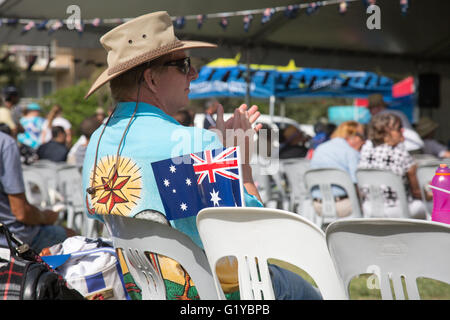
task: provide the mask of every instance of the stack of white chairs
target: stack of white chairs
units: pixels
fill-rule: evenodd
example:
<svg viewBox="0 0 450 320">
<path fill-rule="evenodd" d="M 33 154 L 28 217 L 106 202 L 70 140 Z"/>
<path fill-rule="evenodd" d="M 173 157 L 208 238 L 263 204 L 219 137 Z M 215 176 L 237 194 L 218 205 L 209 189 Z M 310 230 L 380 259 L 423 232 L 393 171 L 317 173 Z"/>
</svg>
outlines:
<svg viewBox="0 0 450 320">
<path fill-rule="evenodd" d="M 251 163 L 253 179 L 263 202 L 266 207 L 288 209 L 289 203 L 289 198 L 285 190 L 280 164 L 278 160 L 262 159 L 258 159 L 258 163 Z"/>
<path fill-rule="evenodd" d="M 99 236 L 99 221 L 87 218 L 85 212 L 84 207 L 82 187 L 82 179 L 81 174 L 76 166 L 68 164 L 64 162 L 55 162 L 47 160 L 39 160 L 29 165 L 22 165 L 25 185 L 25 191 L 27 198 L 32 204 L 44 209 L 51 209 L 66 213 L 56 222 L 59 224 L 64 224 L 69 228 L 73 229 L 83 236 L 90 237 L 95 237 Z"/>
<path fill-rule="evenodd" d="M 289 193 L 289 211 L 296 213 L 311 221 L 315 221 L 315 215 L 312 203 L 312 199 L 306 187 L 304 174 L 310 167 L 310 160 L 303 158 L 296 158 L 294 159 L 289 159 L 281 160 L 282 167 L 285 178 L 286 177 Z"/>
</svg>

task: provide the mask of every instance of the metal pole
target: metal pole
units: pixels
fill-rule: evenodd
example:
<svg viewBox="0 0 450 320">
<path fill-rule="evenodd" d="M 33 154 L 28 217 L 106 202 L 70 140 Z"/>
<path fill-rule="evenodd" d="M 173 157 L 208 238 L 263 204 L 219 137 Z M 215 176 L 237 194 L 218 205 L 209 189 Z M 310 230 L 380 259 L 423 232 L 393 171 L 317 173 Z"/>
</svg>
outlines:
<svg viewBox="0 0 450 320">
<path fill-rule="evenodd" d="M 250 50 L 248 46 L 245 47 L 246 55 L 246 63 L 247 67 L 246 78 L 247 87 L 246 85 L 246 93 L 245 102 L 248 107 L 250 106 L 251 102 L 250 87 L 251 83 L 250 66 Z"/>
<path fill-rule="evenodd" d="M 273 119 L 275 108 L 275 103 L 276 97 L 273 95 L 271 96 L 270 97 L 269 113 L 270 115 L 270 122 L 273 123 Z"/>
</svg>

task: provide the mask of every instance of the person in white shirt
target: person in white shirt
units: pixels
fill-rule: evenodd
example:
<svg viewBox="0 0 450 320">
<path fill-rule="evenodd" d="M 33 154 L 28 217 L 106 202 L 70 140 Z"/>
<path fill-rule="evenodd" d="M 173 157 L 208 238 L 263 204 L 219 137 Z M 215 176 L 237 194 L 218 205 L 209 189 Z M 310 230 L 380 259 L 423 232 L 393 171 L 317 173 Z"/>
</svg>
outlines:
<svg viewBox="0 0 450 320">
<path fill-rule="evenodd" d="M 70 122 L 62 116 L 62 110 L 61 106 L 56 104 L 50 111 L 44 123 L 42 128 L 41 139 L 41 144 L 48 142 L 52 139 L 51 128 L 55 126 L 60 126 L 64 128 L 66 135 L 66 146 L 70 148 L 72 143 L 72 132 L 71 128 L 72 126 Z"/>
</svg>

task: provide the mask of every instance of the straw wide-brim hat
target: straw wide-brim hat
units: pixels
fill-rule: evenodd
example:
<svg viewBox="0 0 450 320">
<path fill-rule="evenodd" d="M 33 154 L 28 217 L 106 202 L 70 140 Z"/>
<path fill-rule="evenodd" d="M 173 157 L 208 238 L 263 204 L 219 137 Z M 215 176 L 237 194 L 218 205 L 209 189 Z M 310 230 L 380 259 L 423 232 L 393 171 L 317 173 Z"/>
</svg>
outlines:
<svg viewBox="0 0 450 320">
<path fill-rule="evenodd" d="M 426 136 L 430 133 L 432 132 L 440 126 L 435 122 L 431 120 L 431 119 L 427 117 L 424 117 L 420 119 L 419 120 L 416 126 L 416 130 L 420 137 L 422 137 L 422 138 Z"/>
<path fill-rule="evenodd" d="M 107 52 L 107 69 L 98 77 L 89 90 L 85 97 L 85 99 L 106 83 L 123 73 L 143 63 L 148 62 L 164 55 L 178 51 L 196 48 L 212 48 L 217 47 L 217 45 L 205 42 L 195 41 L 181 41 L 175 35 L 172 20 L 166 11 L 161 11 L 140 16 L 116 27 L 105 34 L 100 38 L 100 42 Z"/>
</svg>

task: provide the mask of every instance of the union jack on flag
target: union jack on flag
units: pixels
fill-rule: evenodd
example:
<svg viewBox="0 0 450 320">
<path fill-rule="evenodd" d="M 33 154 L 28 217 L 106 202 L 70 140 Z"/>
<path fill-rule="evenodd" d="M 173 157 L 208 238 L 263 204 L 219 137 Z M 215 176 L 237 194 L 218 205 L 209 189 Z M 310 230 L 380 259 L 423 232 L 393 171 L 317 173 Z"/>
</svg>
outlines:
<svg viewBox="0 0 450 320">
<path fill-rule="evenodd" d="M 224 150 L 224 151 L 214 157 L 212 154 L 212 150 L 208 150 L 204 151 L 204 159 L 200 157 L 195 154 L 191 154 L 191 158 L 196 162 L 193 166 L 196 174 L 200 174 L 197 180 L 197 184 L 201 184 L 204 178 L 208 175 L 209 183 L 216 183 L 215 174 L 217 174 L 230 179 L 235 180 L 239 180 L 239 175 L 229 170 L 230 169 L 238 169 L 238 158 L 236 155 L 236 151 L 237 147 L 233 147 Z"/>
<path fill-rule="evenodd" d="M 221 206 L 241 206 L 243 202 L 243 188 L 240 176 L 239 147 L 232 147 L 225 149 L 223 148 L 188 154 L 181 156 L 151 163 L 160 196 L 165 210 L 166 217 L 170 220 L 175 220 L 197 215 L 200 210 L 206 207 Z"/>
</svg>

